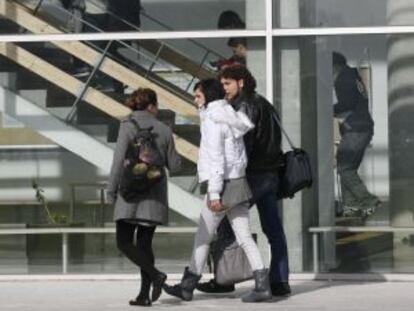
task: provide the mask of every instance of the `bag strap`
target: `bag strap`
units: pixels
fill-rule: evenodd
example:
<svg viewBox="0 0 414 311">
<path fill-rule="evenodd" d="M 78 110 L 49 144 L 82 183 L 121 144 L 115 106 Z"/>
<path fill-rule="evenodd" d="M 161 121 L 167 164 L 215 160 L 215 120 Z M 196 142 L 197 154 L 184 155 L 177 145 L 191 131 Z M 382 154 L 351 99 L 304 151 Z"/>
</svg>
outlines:
<svg viewBox="0 0 414 311">
<path fill-rule="evenodd" d="M 141 128 L 136 120 L 130 117 L 129 120 L 130 122 L 134 124 L 134 125 L 138 131 L 141 131 Z"/>
<path fill-rule="evenodd" d="M 292 141 L 283 127 L 277 114 L 274 110 L 272 113 L 272 116 L 280 128 L 282 132 L 286 138 L 292 150 L 293 149 L 297 149 Z"/>
</svg>

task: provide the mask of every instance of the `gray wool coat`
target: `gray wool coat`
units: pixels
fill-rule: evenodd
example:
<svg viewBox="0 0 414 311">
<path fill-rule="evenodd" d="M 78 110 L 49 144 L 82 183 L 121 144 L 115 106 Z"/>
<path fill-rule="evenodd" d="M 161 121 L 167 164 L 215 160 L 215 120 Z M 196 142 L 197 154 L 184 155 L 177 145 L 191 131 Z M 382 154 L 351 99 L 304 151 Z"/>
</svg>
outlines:
<svg viewBox="0 0 414 311">
<path fill-rule="evenodd" d="M 129 117 L 121 121 L 119 133 L 110 174 L 107 193 L 109 203 L 115 203 L 114 216 L 114 221 L 123 219 L 128 220 L 147 221 L 164 225 L 168 224 L 168 213 L 167 178 L 165 178 L 151 188 L 148 194 L 143 194 L 141 198 L 135 203 L 127 203 L 118 192 L 123 165 L 123 163 L 130 140 L 133 139 L 137 131 L 133 123 L 127 120 L 131 117 L 135 119 L 141 128 L 153 127 L 152 131 L 155 135 L 155 140 L 163 158 L 166 167 L 171 173 L 179 170 L 181 166 L 181 159 L 176 150 L 171 130 L 168 126 L 157 120 L 155 116 L 147 111 L 134 111 Z"/>
</svg>

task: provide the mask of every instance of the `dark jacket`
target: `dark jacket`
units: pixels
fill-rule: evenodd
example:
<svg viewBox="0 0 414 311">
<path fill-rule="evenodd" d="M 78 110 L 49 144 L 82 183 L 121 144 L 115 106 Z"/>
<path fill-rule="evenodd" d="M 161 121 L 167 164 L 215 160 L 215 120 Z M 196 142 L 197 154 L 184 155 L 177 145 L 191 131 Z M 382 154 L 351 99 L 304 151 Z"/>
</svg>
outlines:
<svg viewBox="0 0 414 311">
<path fill-rule="evenodd" d="M 364 85 L 356 69 L 348 66 L 345 66 L 340 72 L 334 83 L 335 90 L 338 101 L 334 106 L 334 117 L 344 119 L 340 127 L 341 133 L 348 132 L 365 132 L 373 131 L 373 121 L 370 115 L 368 105 L 368 96 Z"/>
<path fill-rule="evenodd" d="M 114 216 L 115 221 L 122 219 L 137 220 L 146 221 L 164 225 L 168 224 L 168 207 L 167 178 L 165 178 L 151 188 L 148 194 L 143 194 L 137 203 L 127 203 L 118 192 L 124 159 L 129 143 L 137 133 L 136 127 L 127 118 L 121 121 L 120 129 L 110 174 L 107 193 L 109 203 L 115 203 Z M 157 120 L 154 115 L 146 111 L 133 111 L 130 117 L 135 119 L 142 128 L 154 127 L 152 131 L 155 135 L 155 142 L 161 152 L 165 166 L 170 172 L 174 172 L 180 169 L 181 163 L 181 158 L 176 151 L 172 133 L 169 127 Z"/>
<path fill-rule="evenodd" d="M 274 107 L 263 97 L 255 93 L 249 96 L 246 94 L 242 93 L 231 103 L 235 110 L 240 110 L 245 112 L 255 126 L 255 127 L 244 136 L 244 140 L 248 159 L 247 174 L 252 175 L 268 172 L 276 172 L 280 165 L 282 152 L 281 147 L 281 132 L 280 128 L 274 119 L 273 115 L 277 113 Z"/>
</svg>

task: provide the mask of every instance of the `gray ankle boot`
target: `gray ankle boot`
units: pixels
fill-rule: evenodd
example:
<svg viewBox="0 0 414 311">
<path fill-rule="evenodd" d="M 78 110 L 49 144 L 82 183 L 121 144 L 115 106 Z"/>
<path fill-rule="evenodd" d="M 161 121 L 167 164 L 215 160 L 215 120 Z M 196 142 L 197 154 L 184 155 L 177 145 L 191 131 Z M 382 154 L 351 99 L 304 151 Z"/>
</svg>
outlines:
<svg viewBox="0 0 414 311">
<path fill-rule="evenodd" d="M 201 277 L 201 275 L 197 275 L 191 272 L 188 267 L 186 267 L 181 281 L 180 283 L 173 286 L 166 285 L 165 284 L 163 288 L 166 293 L 170 295 L 174 296 L 186 301 L 191 301 L 193 297 L 193 292 L 196 287 L 197 284 Z"/>
<path fill-rule="evenodd" d="M 269 300 L 273 297 L 271 292 L 268 271 L 268 269 L 263 269 L 261 270 L 257 270 L 253 271 L 253 275 L 255 282 L 255 288 L 250 292 L 242 296 L 242 301 L 247 303 L 252 302 L 260 302 L 264 301 Z"/>
</svg>

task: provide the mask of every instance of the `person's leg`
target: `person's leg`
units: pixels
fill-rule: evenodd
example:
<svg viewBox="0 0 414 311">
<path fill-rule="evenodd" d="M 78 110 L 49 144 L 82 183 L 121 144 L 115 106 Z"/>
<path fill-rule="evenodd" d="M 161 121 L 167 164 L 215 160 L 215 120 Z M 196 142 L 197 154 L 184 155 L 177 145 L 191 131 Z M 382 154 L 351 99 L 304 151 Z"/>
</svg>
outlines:
<svg viewBox="0 0 414 311">
<path fill-rule="evenodd" d="M 353 210 L 368 208 L 374 206 L 381 201 L 376 196 L 370 193 L 358 174 L 358 170 L 363 158 L 366 149 L 372 137 L 372 133 L 363 133 L 365 132 L 358 133 L 351 132 L 343 134 L 338 148 L 337 157 L 338 172 L 341 179 L 341 186 L 343 194 L 343 202 L 345 207 L 344 211 L 355 209 Z"/>
<path fill-rule="evenodd" d="M 252 271 L 264 269 L 264 264 L 261 255 L 257 246 L 253 238 L 250 230 L 249 221 L 249 207 L 247 203 L 243 205 L 234 207 L 226 214 L 230 222 L 232 227 L 238 243 L 243 249 L 250 264 Z"/>
<path fill-rule="evenodd" d="M 152 264 L 154 264 L 154 258 L 152 246 L 152 242 L 154 234 L 156 227 L 154 226 L 151 227 L 138 225 L 137 234 L 137 248 L 140 248 L 146 255 Z M 141 269 L 141 285 L 140 292 L 138 296 L 143 299 L 149 298 L 150 289 L 151 285 L 151 278 L 145 270 Z"/>
<path fill-rule="evenodd" d="M 270 245 L 271 252 L 270 273 L 269 274 L 273 295 L 278 296 L 283 296 L 291 292 L 289 284 L 289 272 L 288 253 L 285 233 L 279 216 L 277 192 L 279 185 L 279 179 L 277 174 L 271 173 L 263 173 L 265 174 L 252 175 L 248 177 L 249 182 L 259 214 L 262 230 L 266 236 Z"/>
<path fill-rule="evenodd" d="M 233 229 L 238 243 L 244 251 L 252 269 L 255 283 L 254 289 L 242 297 L 242 302 L 261 302 L 270 299 L 272 296 L 269 279 L 269 271 L 265 267 L 261 256 L 259 250 L 252 237 L 249 225 L 249 203 L 233 207 L 227 214 Z"/>
<path fill-rule="evenodd" d="M 201 275 L 205 265 L 208 255 L 210 244 L 213 238 L 220 221 L 226 216 L 222 213 L 215 213 L 213 212 L 205 206 L 202 208 L 200 220 L 197 231 L 195 235 L 193 249 L 189 270 L 197 275 Z"/>
<path fill-rule="evenodd" d="M 209 293 L 225 293 L 232 292 L 236 289 L 234 284 L 222 285 L 217 283 L 215 277 L 206 282 L 202 282 L 197 284 L 196 289 L 202 292 Z M 220 222 L 217 228 L 217 239 L 224 240 L 230 240 L 234 241 L 235 239 L 234 233 L 230 223 L 228 217 L 224 217 Z"/>
<path fill-rule="evenodd" d="M 137 247 L 133 244 L 133 236 L 137 226 L 126 222 L 119 219 L 116 224 L 116 231 L 117 245 L 119 249 L 123 252 L 125 256 L 129 259 L 135 264 L 146 272 L 150 276 L 151 280 L 157 279 L 161 272 L 156 269 L 147 255 L 141 248 Z"/>
<path fill-rule="evenodd" d="M 270 192 L 267 194 L 260 198 L 256 203 L 263 232 L 266 236 L 270 245 L 271 251 L 270 274 L 270 280 L 271 284 L 284 283 L 288 283 L 289 279 L 289 271 L 288 254 L 286 238 L 283 226 L 279 216 L 278 205 L 278 200 L 275 192 Z"/>
<path fill-rule="evenodd" d="M 219 223 L 224 216 L 224 214 L 220 214 L 214 213 L 205 206 L 202 208 L 200 220 L 194 241 L 193 251 L 189 267 L 186 267 L 180 283 L 173 286 L 166 285 L 164 288 L 165 292 L 171 295 L 186 301 L 192 300 L 194 290 L 200 278 L 208 256 L 209 248 L 217 227 Z"/>
</svg>

